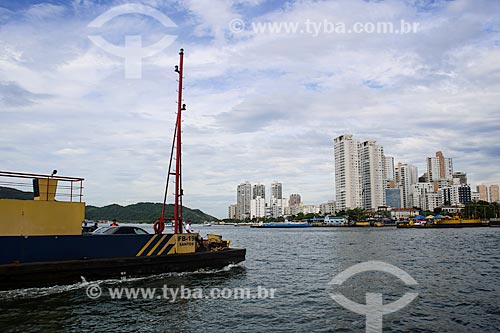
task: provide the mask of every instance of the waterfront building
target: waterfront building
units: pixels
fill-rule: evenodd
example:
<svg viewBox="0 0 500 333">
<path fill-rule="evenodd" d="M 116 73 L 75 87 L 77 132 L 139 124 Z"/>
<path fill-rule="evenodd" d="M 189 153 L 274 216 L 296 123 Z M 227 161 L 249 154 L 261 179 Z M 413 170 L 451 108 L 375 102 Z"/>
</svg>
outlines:
<svg viewBox="0 0 500 333">
<path fill-rule="evenodd" d="M 442 152 L 438 150 L 435 157 L 427 157 L 427 170 L 428 182 L 432 182 L 432 181 L 445 179 L 451 181 L 453 177 L 453 164 L 451 158 L 445 158 Z"/>
<path fill-rule="evenodd" d="M 333 200 L 320 204 L 320 213 L 325 214 L 335 214 L 336 210 L 336 202 Z"/>
<path fill-rule="evenodd" d="M 273 217 L 279 217 L 285 215 L 288 207 L 288 200 L 286 199 L 279 199 L 272 197 L 270 202 L 268 216 Z"/>
<path fill-rule="evenodd" d="M 301 202 L 301 196 L 298 194 L 291 194 L 289 198 L 289 205 L 290 207 L 296 205 L 300 204 Z"/>
<path fill-rule="evenodd" d="M 487 185 L 483 184 L 477 186 L 477 191 L 479 194 L 479 200 L 489 202 L 489 196 L 488 189 Z"/>
<path fill-rule="evenodd" d="M 273 182 L 271 185 L 271 198 L 280 199 L 284 198 L 283 197 L 282 192 L 282 183 L 277 182 Z"/>
<path fill-rule="evenodd" d="M 479 200 L 480 200 L 492 203 L 500 201 L 499 200 L 499 185 L 496 184 L 488 186 L 484 184 L 482 184 L 477 186 L 477 192 L 479 192 Z"/>
<path fill-rule="evenodd" d="M 446 206 L 457 206 L 455 205 L 470 203 L 471 201 L 471 191 L 470 186 L 466 185 L 453 185 L 448 187 L 441 190 L 443 194 L 443 204 Z"/>
<path fill-rule="evenodd" d="M 265 199 L 265 185 L 259 183 L 254 185 L 253 186 L 252 198 L 255 199 L 258 197 L 260 197 L 263 199 Z"/>
<path fill-rule="evenodd" d="M 391 210 L 391 216 L 392 218 L 397 220 L 408 219 L 416 216 L 419 215 L 419 210 L 414 208 L 395 208 Z"/>
<path fill-rule="evenodd" d="M 411 185 L 418 183 L 418 171 L 417 167 L 410 164 L 403 163 L 399 162 L 398 164 L 397 177 L 397 183 L 401 189 L 402 199 L 402 208 L 408 208 L 412 207 L 411 189 Z"/>
<path fill-rule="evenodd" d="M 430 210 L 428 207 L 428 194 L 434 192 L 434 185 L 430 181 L 425 183 L 417 183 L 411 185 L 411 199 L 413 207 L 417 207 L 423 210 Z"/>
<path fill-rule="evenodd" d="M 434 211 L 434 209 L 435 209 L 442 206 L 443 204 L 443 198 L 444 200 L 442 193 L 438 193 L 432 192 L 431 193 L 427 193 L 426 202 L 427 206 L 426 209 L 430 211 Z"/>
<path fill-rule="evenodd" d="M 353 140 L 352 134 L 344 134 L 346 135 L 341 135 L 334 139 L 335 180 L 336 199 L 337 209 L 341 211 L 361 207 L 361 185 L 359 171 L 359 156 L 358 149 L 359 145 L 357 141 Z"/>
<path fill-rule="evenodd" d="M 396 180 L 395 172 L 395 168 L 394 157 L 386 156 L 384 154 L 383 158 L 384 164 L 384 170 L 385 188 L 394 188 L 395 178 Z"/>
<path fill-rule="evenodd" d="M 261 197 L 262 196 L 258 196 L 251 200 L 250 205 L 250 218 L 259 218 L 266 217 L 266 207 L 265 198 Z"/>
<path fill-rule="evenodd" d="M 228 218 L 231 219 L 237 219 L 237 205 L 235 204 L 233 204 L 228 207 Z"/>
<path fill-rule="evenodd" d="M 387 188 L 386 190 L 385 188 L 386 205 L 393 208 L 401 208 L 401 203 L 402 199 L 401 198 L 401 188 Z"/>
<path fill-rule="evenodd" d="M 307 214 L 313 213 L 314 214 L 319 214 L 320 210 L 320 209 L 318 205 L 301 205 L 302 213 L 306 215 Z"/>
<path fill-rule="evenodd" d="M 458 171 L 453 173 L 453 183 L 454 185 L 458 185 L 462 184 L 467 185 L 467 176 L 465 172 L 462 172 Z"/>
<path fill-rule="evenodd" d="M 499 195 L 499 185 L 497 184 L 495 185 L 490 185 L 489 192 L 490 202 L 492 203 L 497 202 L 500 200 Z"/>
<path fill-rule="evenodd" d="M 238 219 L 242 220 L 246 218 L 250 218 L 251 214 L 252 187 L 252 185 L 248 181 L 238 185 L 237 190 L 237 210 L 236 215 Z"/>
<path fill-rule="evenodd" d="M 366 210 L 371 211 L 375 211 L 380 206 L 384 206 L 385 202 L 384 197 L 385 193 L 384 188 L 384 163 L 383 146 L 377 145 L 375 141 L 365 141 L 360 143 L 358 148 L 359 170 L 361 185 L 361 207 Z"/>
</svg>

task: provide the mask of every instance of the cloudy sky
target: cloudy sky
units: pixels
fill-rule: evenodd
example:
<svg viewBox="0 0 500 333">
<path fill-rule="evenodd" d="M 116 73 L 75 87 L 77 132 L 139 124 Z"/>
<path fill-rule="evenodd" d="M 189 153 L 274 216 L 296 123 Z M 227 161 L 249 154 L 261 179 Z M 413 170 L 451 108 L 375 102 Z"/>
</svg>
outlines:
<svg viewBox="0 0 500 333">
<path fill-rule="evenodd" d="M 271 181 L 283 182 L 284 194 L 300 193 L 305 204 L 318 204 L 335 198 L 334 179 L 333 138 L 346 132 L 361 140 L 376 140 L 394 160 L 417 165 L 420 175 L 425 171 L 425 158 L 439 150 L 453 159 L 455 171 L 466 171 L 471 185 L 500 182 L 500 0 L 401 0 L 373 1 L 351 0 L 313 1 L 239 0 L 129 1 L 0 1 L 0 170 L 46 173 L 58 168 L 60 175 L 85 177 L 85 201 L 91 205 L 128 204 L 143 201 L 161 202 L 176 112 L 176 75 L 172 69 L 178 61 L 178 48 L 185 48 L 185 101 L 189 109 L 184 113 L 184 204 L 224 219 L 228 206 L 236 201 L 236 186 L 243 181 L 264 183 L 269 191 Z M 153 50 L 138 62 L 140 78 L 129 77 L 122 50 L 132 45 L 131 36 L 140 36 L 142 48 L 166 41 L 161 50 Z M 402 22 L 416 24 L 417 30 L 409 33 L 353 33 L 354 24 L 367 30 L 382 22 L 391 22 L 397 30 Z M 97 35 L 115 47 L 121 55 L 112 54 L 88 38 Z M 127 58 L 135 51 L 131 48 L 125 49 Z"/>
</svg>

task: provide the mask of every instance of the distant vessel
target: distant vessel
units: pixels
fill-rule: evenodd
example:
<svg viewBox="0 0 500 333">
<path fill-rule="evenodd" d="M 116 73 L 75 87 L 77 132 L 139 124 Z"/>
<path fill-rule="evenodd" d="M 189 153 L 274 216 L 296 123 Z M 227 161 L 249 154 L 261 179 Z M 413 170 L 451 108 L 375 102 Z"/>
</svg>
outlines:
<svg viewBox="0 0 500 333">
<path fill-rule="evenodd" d="M 249 226 L 252 228 L 297 228 L 312 227 L 312 224 L 307 222 L 270 222 L 266 223 L 262 223 Z"/>
<path fill-rule="evenodd" d="M 408 221 L 398 223 L 397 226 L 399 228 L 453 228 L 476 227 L 486 227 L 490 225 L 487 221 L 483 221 L 479 219 L 463 219 L 458 216 L 454 216 L 453 218 L 447 218 L 443 216 L 438 218 L 430 219 L 412 219 Z"/>
</svg>

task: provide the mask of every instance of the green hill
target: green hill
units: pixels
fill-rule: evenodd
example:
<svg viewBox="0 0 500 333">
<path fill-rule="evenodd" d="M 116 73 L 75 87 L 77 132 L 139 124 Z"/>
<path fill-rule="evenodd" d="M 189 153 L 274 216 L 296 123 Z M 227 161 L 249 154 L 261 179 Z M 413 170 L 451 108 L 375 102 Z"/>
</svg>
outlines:
<svg viewBox="0 0 500 333">
<path fill-rule="evenodd" d="M 33 192 L 27 192 L 19 190 L 13 188 L 5 187 L 0 186 L 0 198 L 7 199 L 12 199 L 29 200 L 33 200 L 34 197 Z"/>
<path fill-rule="evenodd" d="M 115 219 L 119 222 L 148 223 L 152 223 L 160 217 L 162 208 L 162 203 L 139 203 L 126 206 L 115 204 L 102 207 L 86 206 L 85 218 L 91 220 L 113 220 Z M 204 221 L 215 221 L 219 219 L 204 213 L 198 209 L 194 210 L 183 206 L 183 217 L 184 221 L 191 221 L 194 223 L 201 223 Z M 167 205 L 165 216 L 168 217 L 173 217 L 173 205 Z"/>
</svg>

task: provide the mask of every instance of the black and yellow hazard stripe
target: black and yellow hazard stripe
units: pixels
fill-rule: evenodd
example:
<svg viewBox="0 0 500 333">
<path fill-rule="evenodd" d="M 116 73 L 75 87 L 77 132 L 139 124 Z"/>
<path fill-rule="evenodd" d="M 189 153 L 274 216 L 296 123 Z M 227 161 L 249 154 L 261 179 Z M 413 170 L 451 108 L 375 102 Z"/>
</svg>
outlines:
<svg viewBox="0 0 500 333">
<path fill-rule="evenodd" d="M 175 245 L 175 238 L 173 234 L 164 234 L 162 235 L 158 234 L 154 234 L 146 243 L 136 254 L 137 257 L 142 256 L 148 256 L 157 255 L 157 256 L 162 254 L 167 250 L 165 254 L 171 254 L 172 250 Z M 158 251 L 156 250 L 161 249 Z"/>
</svg>

